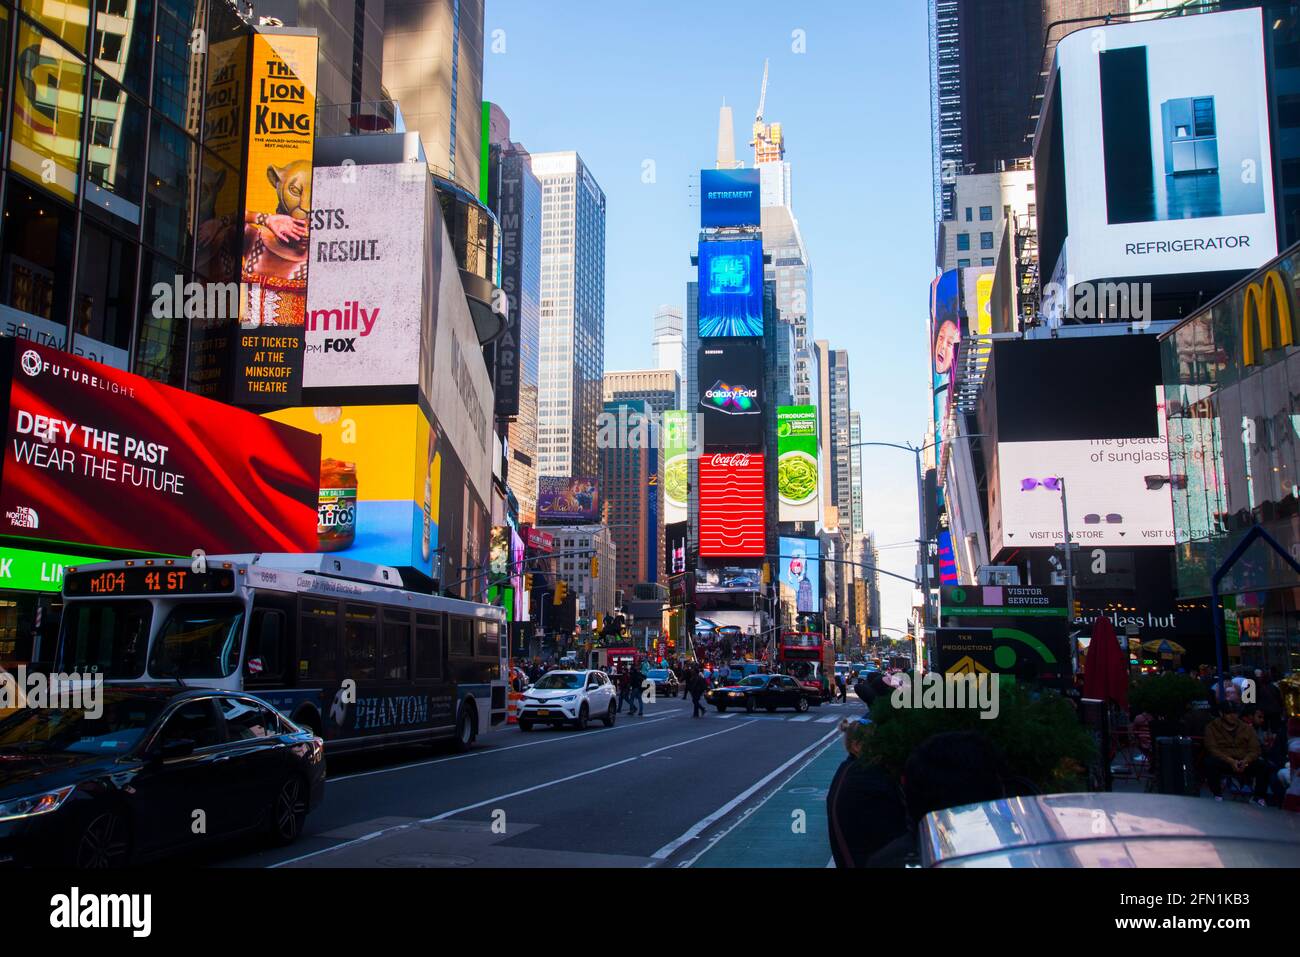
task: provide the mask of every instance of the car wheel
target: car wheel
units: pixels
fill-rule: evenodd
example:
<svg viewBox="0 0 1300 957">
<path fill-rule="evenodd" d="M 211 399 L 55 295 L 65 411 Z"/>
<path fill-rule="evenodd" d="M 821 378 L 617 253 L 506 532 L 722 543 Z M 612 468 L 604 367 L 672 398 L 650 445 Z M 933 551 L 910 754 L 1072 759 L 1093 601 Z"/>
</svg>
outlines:
<svg viewBox="0 0 1300 957">
<path fill-rule="evenodd" d="M 808 698 L 805 696 L 800 696 L 796 705 L 796 710 L 802 713 L 808 711 L 810 707 Z"/>
<path fill-rule="evenodd" d="M 615 723 L 616 715 L 615 705 L 611 702 L 607 710 L 606 714 L 601 720 L 606 728 L 612 727 Z"/>
<path fill-rule="evenodd" d="M 723 713 L 727 710 L 727 706 L 724 704 L 719 704 L 715 706 L 719 713 Z"/>
<path fill-rule="evenodd" d="M 587 730 L 589 719 L 588 705 L 584 702 L 581 706 L 578 716 L 575 721 L 575 728 L 579 730 Z"/>
<path fill-rule="evenodd" d="M 769 704 L 765 706 L 765 710 L 769 713 L 773 713 L 777 710 L 777 706 Z"/>
<path fill-rule="evenodd" d="M 745 707 L 747 712 L 751 714 L 755 712 L 756 708 L 756 700 L 751 696 L 747 698 Z"/>
<path fill-rule="evenodd" d="M 477 732 L 475 708 L 471 699 L 466 699 L 461 706 L 457 722 L 455 736 L 455 750 L 459 752 L 466 752 L 473 746 Z"/>
<path fill-rule="evenodd" d="M 533 728 L 533 724 L 531 721 L 521 720 L 517 723 L 521 732 L 530 732 Z"/>
<path fill-rule="evenodd" d="M 270 817 L 270 835 L 272 843 L 277 846 L 286 846 L 296 841 L 302 832 L 307 812 L 307 802 L 302 778 L 295 775 L 285 780 L 278 791 L 272 806 Z"/>
<path fill-rule="evenodd" d="M 103 810 L 92 816 L 76 841 L 72 862 L 78 869 L 105 869 L 125 866 L 130 858 L 131 846 L 127 822 L 121 814 L 113 810 Z"/>
</svg>

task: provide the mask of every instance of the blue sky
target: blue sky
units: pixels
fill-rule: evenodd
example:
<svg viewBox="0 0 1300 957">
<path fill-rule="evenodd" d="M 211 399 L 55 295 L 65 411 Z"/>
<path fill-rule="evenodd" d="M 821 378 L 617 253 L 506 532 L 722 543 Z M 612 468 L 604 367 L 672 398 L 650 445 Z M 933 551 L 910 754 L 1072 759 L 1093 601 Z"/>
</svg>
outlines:
<svg viewBox="0 0 1300 957">
<path fill-rule="evenodd" d="M 619 1 L 486 0 L 484 97 L 501 105 L 511 119 L 511 137 L 533 152 L 574 149 L 580 153 L 607 196 L 605 365 L 608 370 L 649 366 L 652 316 L 659 303 L 683 305 L 699 215 L 691 185 L 700 168 L 713 166 L 719 107 L 724 99 L 734 108 L 737 155 L 753 164 L 748 142 L 765 58 L 772 60 L 764 119 L 783 123 L 793 182 L 792 201 L 814 268 L 814 335 L 850 352 L 853 401 L 863 420 L 863 440 L 922 442 L 928 415 L 927 310 L 934 265 L 926 4 L 921 0 L 819 0 L 802 9 L 790 2 Z M 892 449 L 863 449 L 865 520 L 883 546 L 915 540 L 917 530 L 913 457 Z M 881 577 L 883 624 L 904 628 L 912 594 L 909 584 Z M 880 568 L 912 575 L 914 545 L 882 550 Z M 794 31 L 802 31 L 805 53 L 794 52 Z M 654 183 L 642 182 L 647 160 L 653 161 Z"/>
</svg>

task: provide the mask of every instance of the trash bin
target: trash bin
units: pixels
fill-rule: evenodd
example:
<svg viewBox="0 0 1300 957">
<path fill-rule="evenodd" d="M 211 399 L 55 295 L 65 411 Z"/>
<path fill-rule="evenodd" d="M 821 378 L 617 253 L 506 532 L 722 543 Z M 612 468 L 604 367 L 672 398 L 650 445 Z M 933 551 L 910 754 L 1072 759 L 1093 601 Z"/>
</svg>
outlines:
<svg viewBox="0 0 1300 957">
<path fill-rule="evenodd" d="M 1163 794 L 1182 795 L 1196 795 L 1200 790 L 1195 778 L 1193 756 L 1193 743 L 1191 737 L 1156 737 L 1156 780 L 1158 792 Z"/>
</svg>

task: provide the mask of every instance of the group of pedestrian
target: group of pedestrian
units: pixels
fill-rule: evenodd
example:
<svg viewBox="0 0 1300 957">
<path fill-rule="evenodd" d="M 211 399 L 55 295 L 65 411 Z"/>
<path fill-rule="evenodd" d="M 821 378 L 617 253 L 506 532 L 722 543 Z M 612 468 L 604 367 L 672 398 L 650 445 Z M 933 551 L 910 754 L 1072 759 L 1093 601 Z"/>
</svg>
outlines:
<svg viewBox="0 0 1300 957">
<path fill-rule="evenodd" d="M 637 714 L 644 717 L 644 702 L 642 697 L 644 689 L 647 683 L 647 679 L 639 663 L 634 663 L 630 669 L 624 669 L 615 673 L 614 679 L 618 692 L 618 701 L 616 707 L 616 713 L 621 713 L 626 703 L 629 715 Z"/>
</svg>

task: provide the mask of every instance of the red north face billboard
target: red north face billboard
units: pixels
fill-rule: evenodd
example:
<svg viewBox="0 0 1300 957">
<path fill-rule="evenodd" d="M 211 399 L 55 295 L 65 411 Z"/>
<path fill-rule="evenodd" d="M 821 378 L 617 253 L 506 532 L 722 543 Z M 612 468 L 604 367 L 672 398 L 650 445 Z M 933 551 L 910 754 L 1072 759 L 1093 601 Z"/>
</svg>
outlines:
<svg viewBox="0 0 1300 957">
<path fill-rule="evenodd" d="M 762 557 L 765 552 L 765 488 L 764 455 L 756 453 L 705 453 L 699 460 L 699 554 L 703 557 Z"/>
<path fill-rule="evenodd" d="M 320 463 L 319 437 L 172 387 L 46 347 L 0 339 L 0 402 L 4 402 L 5 444 L 0 476 L 0 535 L 106 547 L 120 551 L 189 555 L 195 548 L 210 553 L 316 550 Z"/>
</svg>

